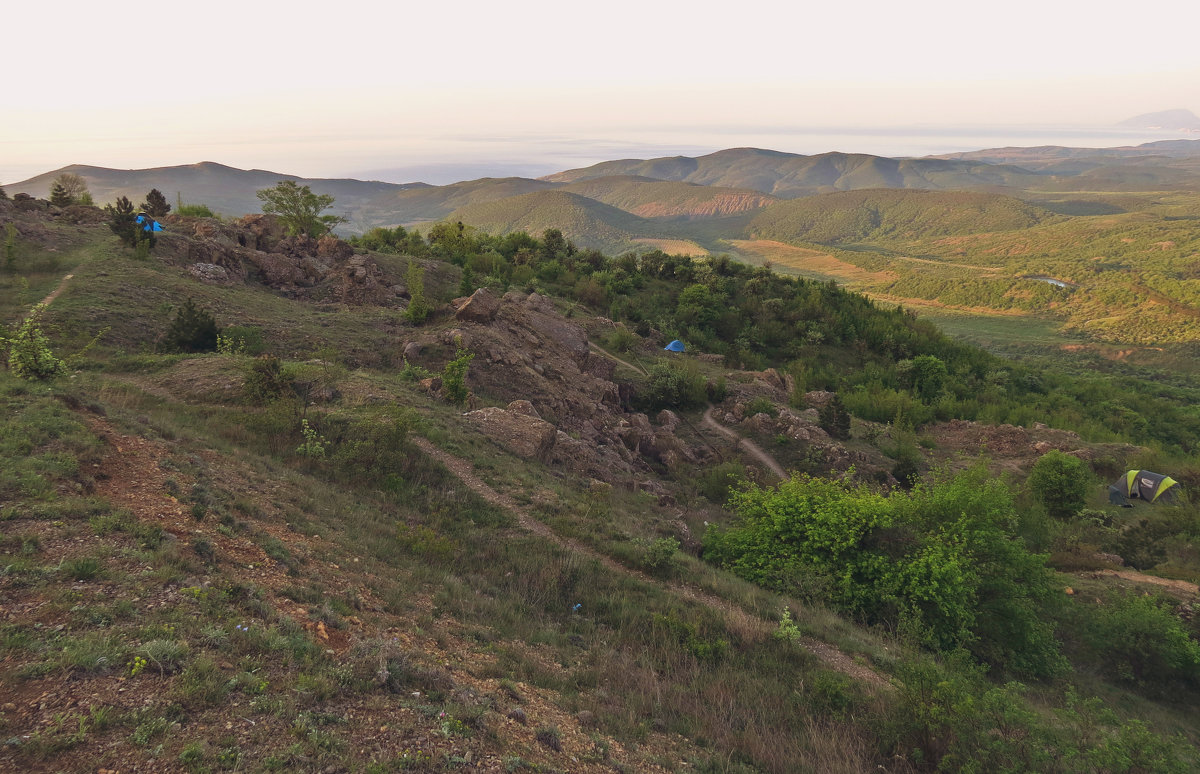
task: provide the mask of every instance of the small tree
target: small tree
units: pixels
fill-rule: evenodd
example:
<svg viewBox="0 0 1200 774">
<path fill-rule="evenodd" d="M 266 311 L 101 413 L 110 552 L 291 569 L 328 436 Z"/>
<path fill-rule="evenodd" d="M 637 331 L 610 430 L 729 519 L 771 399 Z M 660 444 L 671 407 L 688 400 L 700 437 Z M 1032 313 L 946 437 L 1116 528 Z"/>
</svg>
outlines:
<svg viewBox="0 0 1200 774">
<path fill-rule="evenodd" d="M 144 203 L 143 208 L 148 215 L 155 218 L 165 216 L 170 212 L 171 206 L 162 193 L 154 187 L 147 195 Z"/>
<path fill-rule="evenodd" d="M 14 271 L 16 259 L 16 247 L 17 229 L 13 223 L 8 223 L 5 227 L 6 235 L 4 245 L 4 269 L 7 271 Z"/>
<path fill-rule="evenodd" d="M 410 260 L 408 266 L 406 278 L 406 283 L 410 298 L 409 304 L 404 313 L 405 318 L 414 325 L 420 325 L 428 316 L 430 310 L 424 294 L 424 269 L 414 261 Z"/>
<path fill-rule="evenodd" d="M 72 200 L 64 187 L 57 181 L 52 183 L 50 190 L 49 200 L 52 205 L 60 207 L 65 207 L 72 204 Z"/>
<path fill-rule="evenodd" d="M 820 427 L 824 430 L 833 438 L 841 440 L 850 439 L 851 417 L 838 395 L 834 395 L 818 412 L 818 419 Z"/>
<path fill-rule="evenodd" d="M 466 402 L 470 393 L 466 385 L 465 380 L 469 366 L 475 355 L 468 350 L 464 349 L 459 345 L 455 358 L 447 363 L 443 372 L 443 388 L 448 399 L 459 406 Z"/>
<path fill-rule="evenodd" d="M 3 187 L 0 187 L 0 200 L 8 200 L 8 196 Z"/>
<path fill-rule="evenodd" d="M 1091 477 L 1083 460 L 1053 449 L 1036 461 L 1028 478 L 1029 489 L 1052 517 L 1068 519 L 1083 508 Z"/>
<path fill-rule="evenodd" d="M 293 181 L 281 181 L 275 187 L 257 191 L 256 196 L 263 202 L 262 209 L 264 213 L 278 216 L 292 236 L 305 235 L 316 238 L 330 231 L 345 219 L 338 216 L 320 214 L 325 210 L 332 206 L 335 200 L 333 196 L 313 194 L 309 186 L 301 186 Z"/>
<path fill-rule="evenodd" d="M 164 344 L 170 351 L 185 352 L 200 352 L 215 351 L 217 347 L 218 329 L 214 318 L 210 313 L 196 306 L 190 297 L 177 312 L 171 323 L 164 340 Z"/>
<path fill-rule="evenodd" d="M 107 205 L 105 210 L 109 217 L 109 227 L 120 239 L 127 246 L 136 247 L 139 239 L 139 227 L 137 223 L 133 205 L 127 197 L 121 196 L 117 200 L 115 205 Z"/>
<path fill-rule="evenodd" d="M 28 315 L 10 339 L 4 341 L 8 348 L 8 363 L 10 371 L 19 378 L 35 380 L 49 380 L 64 373 L 66 369 L 64 362 L 54 354 L 50 348 L 48 339 L 42 330 L 40 322 L 45 309 L 45 304 L 38 304 Z"/>
</svg>

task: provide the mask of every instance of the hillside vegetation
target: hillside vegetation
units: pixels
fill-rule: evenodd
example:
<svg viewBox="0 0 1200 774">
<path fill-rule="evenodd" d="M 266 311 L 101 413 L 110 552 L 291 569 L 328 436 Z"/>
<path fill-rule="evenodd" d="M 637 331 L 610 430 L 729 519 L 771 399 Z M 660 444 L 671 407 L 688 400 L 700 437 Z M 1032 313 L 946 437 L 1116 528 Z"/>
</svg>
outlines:
<svg viewBox="0 0 1200 774">
<path fill-rule="evenodd" d="M 1011 197 L 989 194 L 960 192 L 905 191 L 893 190 L 867 190 L 830 194 L 777 203 L 755 216 L 748 227 L 752 236 L 790 242 L 835 244 L 928 238 L 1027 229 L 1044 222 L 1056 220 L 1051 213 Z"/>
<path fill-rule="evenodd" d="M 5 372 L 0 373 L 0 590 L 2 768 L 17 770 L 316 771 L 897 771 L 1187 772 L 1197 768 L 1200 734 L 1194 505 L 1108 508 L 1103 485 L 1129 466 L 1169 471 L 1190 494 L 1200 483 L 1200 398 L 1195 387 L 1031 369 L 952 341 L 911 314 L 822 282 L 793 279 L 731 261 L 650 253 L 609 257 L 575 246 L 558 231 L 497 237 L 445 223 L 425 237 L 393 231 L 385 253 L 286 236 L 271 217 L 225 221 L 173 216 L 148 259 L 119 243 L 99 210 L 0 200 L 0 226 L 15 232 L 13 256 L 0 273 Z M 213 351 L 177 352 L 183 328 L 214 325 Z M 30 379 L 29 363 L 49 350 L 65 364 Z M 686 339 L 688 354 L 663 353 L 670 338 Z"/>
</svg>

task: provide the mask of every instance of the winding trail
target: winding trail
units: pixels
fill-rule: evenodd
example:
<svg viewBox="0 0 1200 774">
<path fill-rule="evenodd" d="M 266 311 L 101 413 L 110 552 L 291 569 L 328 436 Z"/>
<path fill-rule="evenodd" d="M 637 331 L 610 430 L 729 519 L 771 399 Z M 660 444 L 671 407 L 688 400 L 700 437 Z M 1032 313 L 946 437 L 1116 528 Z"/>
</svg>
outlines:
<svg viewBox="0 0 1200 774">
<path fill-rule="evenodd" d="M 64 291 L 69 280 L 70 280 L 74 277 L 73 273 L 67 273 L 62 279 L 53 291 L 44 298 L 40 303 L 42 305 L 48 305 L 54 301 Z"/>
<path fill-rule="evenodd" d="M 469 488 L 486 501 L 513 514 L 521 528 L 576 554 L 593 559 L 612 572 L 624 574 L 649 584 L 655 584 L 666 588 L 679 597 L 702 604 L 721 613 L 732 630 L 747 639 L 758 639 L 769 635 L 775 628 L 774 623 L 750 614 L 739 606 L 708 592 L 681 583 L 654 578 L 621 564 L 590 547 L 572 539 L 561 536 L 530 515 L 529 511 L 510 497 L 494 489 L 476 475 L 471 463 L 446 452 L 423 437 L 411 436 L 413 443 L 425 453 L 445 466 Z M 893 687 L 889 680 L 830 644 L 808 637 L 803 637 L 797 642 L 816 656 L 825 666 L 862 682 L 887 689 Z"/>
<path fill-rule="evenodd" d="M 733 430 L 719 423 L 713 416 L 714 407 L 710 403 L 703 416 L 702 424 L 715 430 L 761 462 L 777 476 L 782 480 L 786 480 L 790 477 L 780 465 L 766 452 L 754 442 L 741 436 Z"/>
<path fill-rule="evenodd" d="M 593 353 L 601 355 L 610 359 L 644 375 L 648 375 L 645 369 L 620 358 L 595 344 L 589 340 L 588 344 L 589 348 Z"/>
</svg>

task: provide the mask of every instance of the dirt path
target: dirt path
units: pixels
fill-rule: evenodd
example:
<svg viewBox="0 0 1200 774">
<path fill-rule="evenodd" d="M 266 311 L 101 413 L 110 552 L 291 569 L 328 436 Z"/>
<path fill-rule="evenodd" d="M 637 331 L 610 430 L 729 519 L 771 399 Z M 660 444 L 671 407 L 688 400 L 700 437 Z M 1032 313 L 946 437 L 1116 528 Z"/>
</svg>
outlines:
<svg viewBox="0 0 1200 774">
<path fill-rule="evenodd" d="M 65 275 L 55 289 L 41 301 L 41 305 L 49 305 L 65 290 L 67 283 L 75 276 L 70 273 Z"/>
<path fill-rule="evenodd" d="M 605 357 L 636 371 L 644 375 L 648 375 L 644 368 L 633 364 L 612 354 L 595 344 L 589 341 L 588 343 L 590 351 Z"/>
<path fill-rule="evenodd" d="M 1158 586 L 1177 594 L 1196 596 L 1200 596 L 1200 585 L 1181 580 L 1163 578 L 1144 574 L 1135 570 L 1122 569 L 1120 570 L 1099 570 L 1088 574 L 1094 577 L 1115 577 L 1134 582 Z"/>
<path fill-rule="evenodd" d="M 513 514 L 521 528 L 577 554 L 591 558 L 613 572 L 625 574 L 647 583 L 661 585 L 680 597 L 702 604 L 722 613 L 733 631 L 751 638 L 767 636 L 774 627 L 773 623 L 749 614 L 740 607 L 715 595 L 684 584 L 656 579 L 625 566 L 589 547 L 569 538 L 562 537 L 530 515 L 527 509 L 508 496 L 495 490 L 476 475 L 471 464 L 442 450 L 426 439 L 414 436 L 412 440 L 424 452 L 441 463 L 484 500 Z M 891 685 L 887 679 L 831 645 L 805 636 L 798 643 L 810 651 L 829 668 L 866 683 L 887 688 Z"/>
<path fill-rule="evenodd" d="M 785 471 L 773 458 L 754 442 L 741 436 L 733 430 L 722 425 L 713 417 L 714 408 L 710 403 L 703 416 L 702 423 L 706 426 L 712 428 L 725 437 L 734 442 L 765 465 L 777 476 L 782 480 L 786 480 L 790 477 Z"/>
</svg>

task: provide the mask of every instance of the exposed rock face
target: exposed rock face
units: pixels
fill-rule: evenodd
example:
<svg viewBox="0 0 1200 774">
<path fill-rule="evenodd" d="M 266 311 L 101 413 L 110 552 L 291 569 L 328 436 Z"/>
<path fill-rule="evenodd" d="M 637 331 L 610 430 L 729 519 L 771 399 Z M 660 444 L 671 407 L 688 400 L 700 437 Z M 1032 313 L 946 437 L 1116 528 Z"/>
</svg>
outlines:
<svg viewBox="0 0 1200 774">
<path fill-rule="evenodd" d="M 699 452 L 691 449 L 674 434 L 676 419 L 673 414 L 660 415 L 657 428 L 644 416 L 623 411 L 620 388 L 612 379 L 612 362 L 607 358 L 589 353 L 587 335 L 580 325 L 562 316 L 547 298 L 511 291 L 499 298 L 490 291 L 480 290 L 458 308 L 459 327 L 451 330 L 420 332 L 404 345 L 409 362 L 435 370 L 442 360 L 419 361 L 422 352 L 439 352 L 439 358 L 459 342 L 476 354 L 467 377 L 469 386 L 478 394 L 509 402 L 507 413 L 533 421 L 544 420 L 558 429 L 545 460 L 575 473 L 627 486 L 650 471 L 652 465 L 674 467 L 698 458 Z M 496 440 L 508 443 L 502 435 Z"/>
<path fill-rule="evenodd" d="M 469 412 L 463 415 L 473 423 L 485 434 L 512 452 L 522 457 L 543 460 L 547 458 L 556 441 L 557 429 L 551 424 L 535 417 L 496 407 L 489 407 Z"/>
<path fill-rule="evenodd" d="M 189 273 L 201 281 L 213 284 L 229 284 L 231 280 L 229 273 L 224 267 L 209 263 L 197 263 L 189 267 Z"/>
<path fill-rule="evenodd" d="M 465 322 L 472 322 L 480 324 L 487 324 L 494 319 L 500 307 L 501 301 L 492 292 L 485 288 L 479 288 L 459 307 L 455 314 L 456 319 Z"/>
<path fill-rule="evenodd" d="M 396 300 L 398 289 L 369 255 L 356 255 L 351 246 L 330 234 L 317 239 L 306 236 L 288 236 L 275 216 L 256 214 L 232 221 L 169 215 L 162 220 L 167 227 L 160 235 L 155 255 L 163 260 L 188 267 L 198 264 L 207 264 L 224 268 L 230 282 L 245 282 L 252 273 L 265 284 L 296 297 L 355 305 L 389 305 Z M 207 270 L 206 277 L 216 276 Z"/>
</svg>

